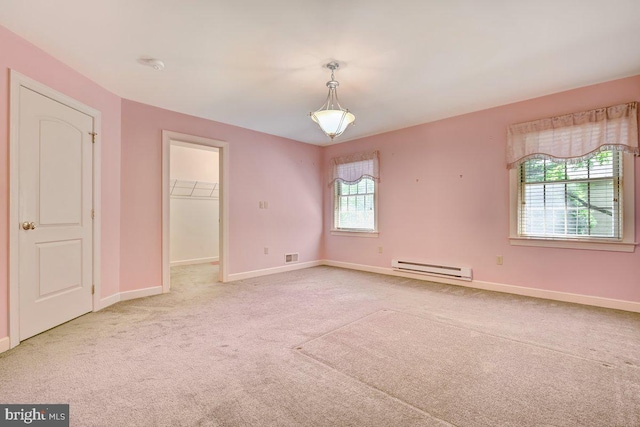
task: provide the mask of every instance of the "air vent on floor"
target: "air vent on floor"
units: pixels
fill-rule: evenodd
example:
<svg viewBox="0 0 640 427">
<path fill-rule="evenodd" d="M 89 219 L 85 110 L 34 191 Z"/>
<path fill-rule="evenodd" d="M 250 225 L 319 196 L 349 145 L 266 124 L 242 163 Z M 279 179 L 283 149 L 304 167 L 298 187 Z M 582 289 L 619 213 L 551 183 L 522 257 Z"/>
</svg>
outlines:
<svg viewBox="0 0 640 427">
<path fill-rule="evenodd" d="M 291 263 L 298 262 L 299 253 L 292 253 L 290 254 L 285 254 L 285 263 Z"/>
</svg>

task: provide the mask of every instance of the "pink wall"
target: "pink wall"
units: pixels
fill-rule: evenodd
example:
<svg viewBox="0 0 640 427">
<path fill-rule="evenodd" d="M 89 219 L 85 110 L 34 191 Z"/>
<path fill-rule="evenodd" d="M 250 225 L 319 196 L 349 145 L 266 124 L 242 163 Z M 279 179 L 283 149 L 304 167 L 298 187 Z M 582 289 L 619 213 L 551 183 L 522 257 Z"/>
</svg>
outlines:
<svg viewBox="0 0 640 427">
<path fill-rule="evenodd" d="M 229 220 L 230 274 L 282 266 L 285 252 L 300 252 L 300 262 L 318 260 L 322 233 L 321 148 L 233 126 L 185 115 L 127 100 L 122 100 L 122 150 L 121 291 L 162 285 L 161 232 L 162 221 L 161 214 L 161 130 L 169 130 L 229 142 L 230 161 Z M 268 209 L 258 209 L 259 201 L 268 201 Z M 263 248 L 269 246 L 269 255 L 264 255 Z"/>
<path fill-rule="evenodd" d="M 640 251 L 629 253 L 510 246 L 509 239 L 508 175 L 504 160 L 507 124 L 640 99 L 640 76 L 587 87 L 332 146 L 322 148 L 137 103 L 116 96 L 4 28 L 0 27 L 0 149 L 0 224 L 0 338 L 7 336 L 8 292 L 9 68 L 14 69 L 102 112 L 102 213 L 102 251 L 101 296 L 161 285 L 161 129 L 165 129 L 222 140 L 230 144 L 230 274 L 281 266 L 285 252 L 299 252 L 300 262 L 327 259 L 389 268 L 392 257 L 404 256 L 472 265 L 476 280 L 540 288 L 640 302 Z M 330 157 L 375 148 L 381 151 L 379 239 L 331 236 L 332 192 L 323 181 Z M 636 161 L 636 240 L 640 240 L 640 162 Z M 495 265 L 495 255 L 504 255 L 504 266 Z M 269 209 L 258 209 L 258 201 L 268 201 Z M 263 255 L 263 247 L 269 247 L 269 255 Z"/>
<path fill-rule="evenodd" d="M 120 98 L 111 93 L 8 30 L 0 26 L 0 178 L 0 249 L 0 319 L 0 338 L 7 336 L 8 314 L 8 306 L 9 180 L 9 69 L 13 69 L 102 112 L 102 129 L 98 131 L 102 138 L 102 195 L 101 230 L 102 238 L 101 251 L 102 255 L 101 292 L 102 297 L 117 293 L 119 289 L 120 207 Z"/>
<path fill-rule="evenodd" d="M 390 268 L 392 258 L 403 256 L 439 262 L 458 263 L 471 266 L 476 280 L 640 302 L 640 250 L 630 253 L 510 246 L 509 241 L 509 184 L 505 161 L 506 129 L 508 124 L 636 100 L 640 100 L 640 75 L 547 96 L 327 147 L 322 154 L 325 170 L 331 157 L 365 150 L 379 149 L 381 153 L 379 195 L 379 238 L 368 238 L 333 236 L 329 232 L 331 227 L 332 191 L 324 184 L 324 254 L 325 259 Z M 640 240 L 640 162 L 636 160 L 636 241 Z M 504 265 L 499 266 L 494 262 L 497 255 L 504 255 Z M 383 246 L 383 254 L 378 253 L 378 246 Z"/>
</svg>

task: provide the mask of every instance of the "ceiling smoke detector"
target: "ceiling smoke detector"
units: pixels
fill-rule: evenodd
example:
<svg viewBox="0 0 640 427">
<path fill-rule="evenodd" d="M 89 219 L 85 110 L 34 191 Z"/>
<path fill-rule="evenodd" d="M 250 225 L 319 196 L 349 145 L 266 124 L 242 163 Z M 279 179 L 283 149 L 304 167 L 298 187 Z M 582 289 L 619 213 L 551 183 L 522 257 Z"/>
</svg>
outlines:
<svg viewBox="0 0 640 427">
<path fill-rule="evenodd" d="M 141 58 L 137 60 L 140 64 L 151 67 L 154 69 L 159 71 L 164 69 L 166 67 L 165 66 L 164 62 L 158 59 L 152 58 Z"/>
</svg>

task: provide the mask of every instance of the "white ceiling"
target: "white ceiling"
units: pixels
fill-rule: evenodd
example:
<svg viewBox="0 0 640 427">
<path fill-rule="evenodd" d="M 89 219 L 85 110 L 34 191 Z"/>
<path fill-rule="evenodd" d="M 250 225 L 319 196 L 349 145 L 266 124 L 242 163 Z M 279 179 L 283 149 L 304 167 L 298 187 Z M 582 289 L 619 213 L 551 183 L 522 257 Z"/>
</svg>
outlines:
<svg viewBox="0 0 640 427">
<path fill-rule="evenodd" d="M 356 115 L 356 127 L 350 127 L 336 143 L 516 101 L 640 73 L 640 0 L 341 0 L 0 0 L 0 23 L 121 97 L 173 110 L 318 145 L 327 145 L 330 141 L 306 115 L 324 103 L 329 72 L 321 66 L 334 58 L 342 64 L 336 74 L 341 102 Z M 167 64 L 160 73 L 136 62 L 142 56 L 160 58 Z"/>
</svg>

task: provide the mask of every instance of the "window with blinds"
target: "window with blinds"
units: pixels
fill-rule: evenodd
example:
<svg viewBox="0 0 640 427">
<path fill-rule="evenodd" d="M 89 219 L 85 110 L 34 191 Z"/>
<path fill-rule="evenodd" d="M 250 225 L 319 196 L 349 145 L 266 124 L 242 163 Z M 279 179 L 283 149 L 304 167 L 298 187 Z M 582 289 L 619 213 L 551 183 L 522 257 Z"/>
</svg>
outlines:
<svg viewBox="0 0 640 427">
<path fill-rule="evenodd" d="M 375 181 L 370 178 L 364 177 L 355 183 L 347 183 L 339 180 L 335 180 L 334 227 L 337 230 L 374 231 L 376 227 L 375 216 L 375 192 L 376 188 Z"/>
<path fill-rule="evenodd" d="M 622 153 L 607 149 L 588 159 L 575 162 L 542 160 L 533 159 L 522 163 L 519 169 L 519 189 L 518 234 L 525 237 L 585 239 L 622 239 Z"/>
</svg>

